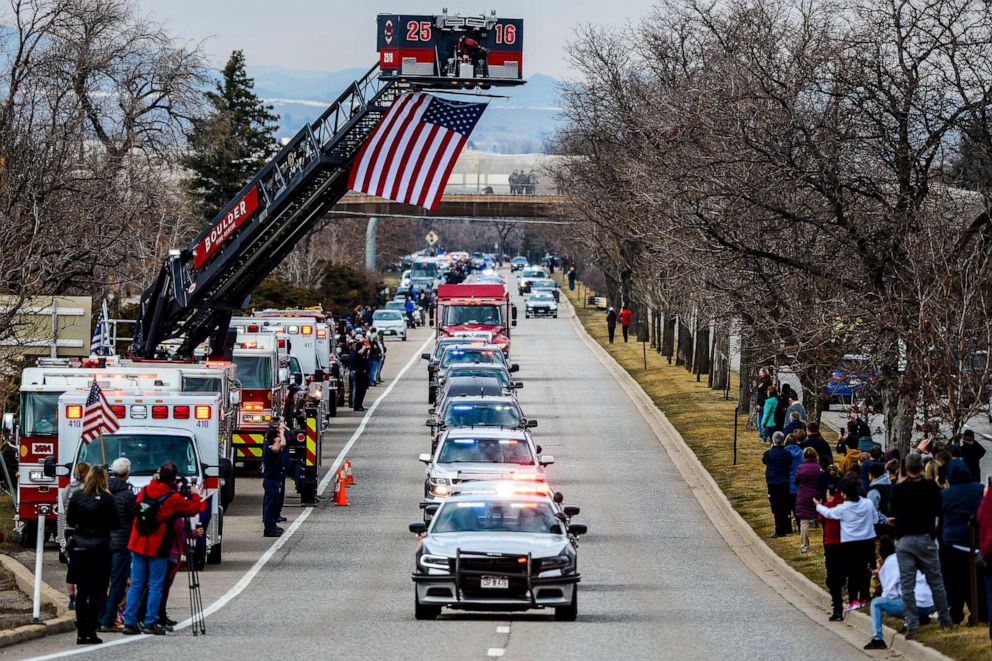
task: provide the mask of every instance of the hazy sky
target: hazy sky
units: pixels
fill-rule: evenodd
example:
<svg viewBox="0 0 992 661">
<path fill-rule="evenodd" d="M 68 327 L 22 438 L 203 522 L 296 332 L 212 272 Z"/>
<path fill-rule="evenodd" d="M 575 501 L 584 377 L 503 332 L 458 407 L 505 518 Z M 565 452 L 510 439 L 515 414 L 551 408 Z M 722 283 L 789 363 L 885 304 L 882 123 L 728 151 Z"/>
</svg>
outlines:
<svg viewBox="0 0 992 661">
<path fill-rule="evenodd" d="M 184 40 L 202 42 L 214 65 L 221 65 L 233 49 L 242 48 L 245 52 L 249 66 L 274 65 L 303 69 L 334 70 L 353 67 L 369 67 L 377 61 L 375 49 L 375 18 L 377 13 L 437 14 L 445 5 L 450 13 L 477 14 L 497 10 L 497 16 L 525 19 L 524 74 L 543 73 L 566 78 L 568 73 L 562 51 L 576 24 L 622 25 L 647 13 L 653 0 L 491 0 L 484 2 L 473 0 L 437 0 L 436 4 L 398 0 L 138 0 L 141 9 L 166 25 L 171 33 Z"/>
</svg>

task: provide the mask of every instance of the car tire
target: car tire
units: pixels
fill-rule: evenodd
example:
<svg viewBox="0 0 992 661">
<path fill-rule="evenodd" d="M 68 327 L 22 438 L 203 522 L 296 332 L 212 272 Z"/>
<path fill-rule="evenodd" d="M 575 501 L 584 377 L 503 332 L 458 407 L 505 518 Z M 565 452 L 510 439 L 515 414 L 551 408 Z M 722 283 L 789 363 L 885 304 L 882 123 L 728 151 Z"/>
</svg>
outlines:
<svg viewBox="0 0 992 661">
<path fill-rule="evenodd" d="M 558 318 L 557 312 L 555 312 L 552 316 L 552 318 Z"/>
<path fill-rule="evenodd" d="M 429 387 L 428 396 L 428 403 L 433 405 L 436 401 L 436 388 L 432 387 Z"/>
<path fill-rule="evenodd" d="M 573 590 L 573 596 L 570 605 L 555 608 L 554 617 L 555 621 L 566 621 L 571 622 L 577 620 L 577 585 Z"/>
<path fill-rule="evenodd" d="M 329 398 L 328 403 L 328 408 L 327 417 L 329 418 L 338 416 L 337 415 L 338 398 L 336 392 L 335 395 Z"/>
<path fill-rule="evenodd" d="M 435 620 L 440 614 L 441 610 L 441 606 L 421 604 L 416 597 L 416 591 L 415 594 L 415 620 Z"/>
<path fill-rule="evenodd" d="M 404 333 L 401 338 L 403 342 L 407 341 L 407 335 Z"/>
<path fill-rule="evenodd" d="M 236 488 L 236 482 L 234 466 L 232 462 L 225 457 L 220 459 L 219 464 L 219 471 L 224 481 L 224 485 L 221 488 L 221 506 L 226 509 L 235 498 Z"/>
</svg>

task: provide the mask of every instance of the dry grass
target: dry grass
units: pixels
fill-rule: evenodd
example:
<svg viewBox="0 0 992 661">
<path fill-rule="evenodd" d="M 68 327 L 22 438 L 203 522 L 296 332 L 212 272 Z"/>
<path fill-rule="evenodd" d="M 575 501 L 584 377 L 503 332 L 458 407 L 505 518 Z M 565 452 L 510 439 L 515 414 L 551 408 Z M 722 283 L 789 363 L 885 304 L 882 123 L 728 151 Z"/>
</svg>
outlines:
<svg viewBox="0 0 992 661">
<path fill-rule="evenodd" d="M 764 481 L 764 468 L 761 459 L 764 449 L 756 433 L 746 431 L 746 415 L 738 415 L 737 463 L 733 463 L 734 427 L 736 400 L 723 400 L 723 393 L 708 388 L 704 374 L 697 383 L 695 375 L 647 347 L 647 367 L 645 371 L 642 344 L 633 341 L 624 344 L 618 327 L 615 344 L 609 345 L 604 311 L 584 307 L 576 292 L 569 292 L 565 286 L 561 289 L 576 309 L 577 316 L 587 331 L 639 384 L 669 419 L 726 495 L 733 506 L 775 552 L 818 585 L 824 585 L 825 573 L 820 530 L 813 531 L 810 553 L 800 554 L 799 534 L 780 539 L 766 539 L 775 531 Z M 989 640 L 987 627 L 959 627 L 951 633 L 940 632 L 936 625 L 922 627 L 921 641 L 955 659 L 988 658 Z M 738 389 L 739 376 L 735 373 L 732 377 L 730 392 L 733 398 Z"/>
</svg>

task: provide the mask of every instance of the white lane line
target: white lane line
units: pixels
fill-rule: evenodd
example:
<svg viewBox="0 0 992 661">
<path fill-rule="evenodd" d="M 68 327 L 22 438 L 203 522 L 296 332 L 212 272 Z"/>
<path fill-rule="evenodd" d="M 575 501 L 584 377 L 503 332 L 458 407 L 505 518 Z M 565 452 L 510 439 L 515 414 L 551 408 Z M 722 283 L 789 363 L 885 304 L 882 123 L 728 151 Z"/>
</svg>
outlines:
<svg viewBox="0 0 992 661">
<path fill-rule="evenodd" d="M 286 532 L 271 545 L 238 582 L 219 598 L 204 610 L 204 617 L 211 615 L 225 606 L 243 592 L 274 555 L 301 526 L 314 510 L 313 506 L 303 509 L 298 518 L 287 528 Z M 421 360 L 421 353 L 434 338 L 432 334 L 416 351 L 413 356 L 392 381 L 367 410 L 359 426 L 335 459 L 332 467 L 319 484 L 318 493 L 323 494 L 345 457 L 364 431 L 372 414 L 414 364 Z M 76 655 L 130 643 L 153 636 L 139 635 L 126 637 L 97 645 L 72 649 L 43 656 L 33 657 L 30 661 L 40 661 Z M 175 632 L 191 626 L 191 617 L 175 625 Z"/>
<path fill-rule="evenodd" d="M 487 652 L 487 657 L 500 657 L 504 656 L 505 650 L 504 648 L 489 648 Z"/>
<path fill-rule="evenodd" d="M 505 625 L 501 625 L 496 627 L 496 632 L 499 634 L 509 634 L 510 632 L 510 626 Z"/>
</svg>

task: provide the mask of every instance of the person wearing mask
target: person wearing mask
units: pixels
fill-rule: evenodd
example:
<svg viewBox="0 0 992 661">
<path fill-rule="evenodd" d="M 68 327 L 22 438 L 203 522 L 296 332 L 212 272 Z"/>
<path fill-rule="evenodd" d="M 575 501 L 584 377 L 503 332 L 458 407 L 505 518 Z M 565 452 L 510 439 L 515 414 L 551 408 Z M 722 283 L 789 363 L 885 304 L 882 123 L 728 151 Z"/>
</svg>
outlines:
<svg viewBox="0 0 992 661">
<path fill-rule="evenodd" d="M 902 597 L 901 574 L 894 543 L 889 537 L 882 537 L 879 543 L 879 559 L 881 563 L 878 573 L 878 577 L 882 592 L 880 596 L 872 599 L 870 607 L 873 629 L 873 637 L 863 648 L 867 650 L 886 649 L 883 633 L 883 616 L 902 617 L 905 611 Z M 915 598 L 917 619 L 928 619 L 935 609 L 932 594 L 921 572 L 917 572 L 915 582 Z"/>
<path fill-rule="evenodd" d="M 632 316 L 632 312 L 628 306 L 622 304 L 619 316 L 619 321 L 621 325 L 623 338 L 625 343 L 628 342 L 629 328 Z"/>
<path fill-rule="evenodd" d="M 802 452 L 803 461 L 796 470 L 793 480 L 797 488 L 795 512 L 800 528 L 800 552 L 804 554 L 808 552 L 810 547 L 809 532 L 812 521 L 815 520 L 817 514 L 813 500 L 817 496 L 822 470 L 819 464 L 819 458 L 816 450 L 811 447 L 807 447 Z"/>
<path fill-rule="evenodd" d="M 76 610 L 77 644 L 99 644 L 103 641 L 96 635 L 101 609 L 109 582 L 111 565 L 111 532 L 121 526 L 114 500 L 108 488 L 107 472 L 104 466 L 93 466 L 88 471 L 82 488 L 69 498 L 65 521 L 74 531 L 68 549 L 76 574 Z"/>
<path fill-rule="evenodd" d="M 901 586 L 905 612 L 905 626 L 907 639 L 916 636 L 920 623 L 917 613 L 914 592 L 916 572 L 921 571 L 932 591 L 941 627 L 948 628 L 953 626 L 950 614 L 940 566 L 937 545 L 935 541 L 937 522 L 942 500 L 939 486 L 933 481 L 923 479 L 923 457 L 915 451 L 905 458 L 906 479 L 895 485 L 892 491 L 891 506 L 892 516 L 889 521 L 895 528 L 897 553 L 901 576 Z"/>
<path fill-rule="evenodd" d="M 616 326 L 617 324 L 617 313 L 613 307 L 609 307 L 606 315 L 606 319 L 608 334 L 608 340 L 610 344 L 614 343 Z"/>
<path fill-rule="evenodd" d="M 981 482 L 981 468 L 980 463 L 987 451 L 981 444 L 976 441 L 974 430 L 968 429 L 961 434 L 961 458 L 967 466 L 972 476 L 973 481 L 977 482 Z"/>
<path fill-rule="evenodd" d="M 780 432 L 775 432 L 772 436 L 772 446 L 763 454 L 762 461 L 765 466 L 765 476 L 769 500 L 775 524 L 775 531 L 769 538 L 778 538 L 787 536 L 792 533 L 790 501 L 790 470 L 793 459 L 792 455 L 784 446 L 784 435 Z"/>
<path fill-rule="evenodd" d="M 820 435 L 818 422 L 808 422 L 806 425 L 807 435 L 804 441 L 800 445 L 804 448 L 811 447 L 817 452 L 821 469 L 833 463 L 833 455 L 828 442 Z"/>
<path fill-rule="evenodd" d="M 755 384 L 755 407 L 757 424 L 756 424 L 759 434 L 759 438 L 763 441 L 767 440 L 766 430 L 762 422 L 764 411 L 764 405 L 768 395 L 768 390 L 773 384 L 768 369 L 763 367 L 758 370 L 757 378 Z"/>
<path fill-rule="evenodd" d="M 972 479 L 972 475 L 966 463 L 961 459 L 954 459 L 947 464 L 948 487 L 941 492 L 940 533 L 939 558 L 951 619 L 955 625 L 964 621 L 964 604 L 968 605 L 969 612 L 977 615 L 978 622 L 988 620 L 984 586 L 980 581 L 978 587 L 977 603 L 971 603 L 971 569 L 975 559 L 971 552 L 971 522 L 976 516 L 983 498 L 983 487 Z"/>
<path fill-rule="evenodd" d="M 131 581 L 128 592 L 122 633 L 126 635 L 146 634 L 165 635 L 166 630 L 158 621 L 160 602 L 168 568 L 168 559 L 173 540 L 175 517 L 196 515 L 202 510 L 203 504 L 200 495 L 195 493 L 186 498 L 179 490 L 177 465 L 171 462 L 164 462 L 160 467 L 154 478 L 137 496 L 139 511 L 132 529 L 128 547 L 132 551 Z M 146 611 L 143 623 L 139 623 L 137 617 L 146 589 L 147 593 Z"/>
<path fill-rule="evenodd" d="M 111 562 L 110 567 L 110 586 L 104 609 L 100 617 L 99 632 L 117 632 L 116 622 L 119 606 L 125 594 L 130 571 L 131 554 L 127 547 L 134 519 L 137 512 L 136 498 L 132 486 L 128 481 L 131 469 L 131 461 L 125 457 L 118 457 L 111 466 L 111 477 L 107 486 L 112 496 L 120 524 L 118 528 L 111 532 L 110 541 Z"/>
<path fill-rule="evenodd" d="M 773 384 L 767 388 L 767 395 L 765 400 L 760 418 L 760 427 L 764 429 L 763 439 L 770 439 L 775 432 L 775 414 L 778 404 L 778 395 L 777 390 Z"/>
<path fill-rule="evenodd" d="M 842 553 L 849 577 L 848 586 L 850 602 L 848 606 L 848 611 L 868 606 L 870 583 L 870 566 L 874 560 L 874 541 L 876 537 L 874 526 L 878 519 L 878 515 L 871 501 L 860 496 L 860 484 L 856 475 L 845 475 L 838 486 L 845 502 L 835 507 L 825 507 L 818 499 L 814 500 L 817 513 L 827 519 L 839 520 L 841 525 L 841 541 Z"/>
<path fill-rule="evenodd" d="M 79 462 L 75 467 L 73 472 L 74 478 L 67 487 L 62 497 L 62 511 L 66 511 L 71 497 L 83 489 L 85 478 L 91 466 L 88 462 Z M 67 553 L 65 558 L 66 566 L 65 584 L 69 600 L 68 610 L 74 610 L 76 602 L 76 573 L 73 567 L 71 558 Z M 74 531 L 67 524 L 65 534 L 67 548 Z"/>
<path fill-rule="evenodd" d="M 843 621 L 844 615 L 843 589 L 847 578 L 847 569 L 842 553 L 840 524 L 839 520 L 823 517 L 818 511 L 820 507 L 831 509 L 844 503 L 844 499 L 838 488 L 837 481 L 831 481 L 826 490 L 826 500 L 820 505 L 814 500 L 814 509 L 817 513 L 817 518 L 822 525 L 825 568 L 826 572 L 826 584 L 831 597 L 832 611 L 829 621 L 834 622 Z"/>
</svg>

